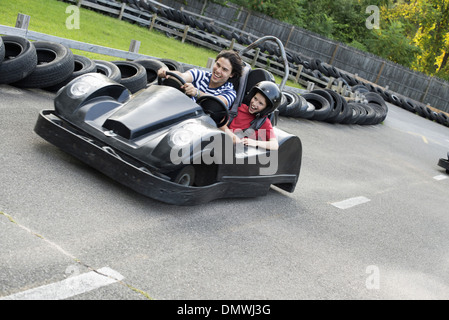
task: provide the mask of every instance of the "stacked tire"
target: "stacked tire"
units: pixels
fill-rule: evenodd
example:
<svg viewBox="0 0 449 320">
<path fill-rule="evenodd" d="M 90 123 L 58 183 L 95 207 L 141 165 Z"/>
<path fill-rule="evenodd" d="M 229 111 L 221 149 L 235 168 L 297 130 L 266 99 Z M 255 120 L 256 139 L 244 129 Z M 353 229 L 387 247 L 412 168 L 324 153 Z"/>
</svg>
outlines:
<svg viewBox="0 0 449 320">
<path fill-rule="evenodd" d="M 0 84 L 7 84 L 22 88 L 40 88 L 48 91 L 55 92 L 79 76 L 88 73 L 100 73 L 125 86 L 133 93 L 143 89 L 154 82 L 159 68 L 165 65 L 162 61 L 147 59 L 136 61 L 113 61 L 93 60 L 80 55 L 74 55 L 69 48 L 59 43 L 44 41 L 37 41 L 33 42 L 18 36 L 1 36 L 0 41 Z M 179 67 L 173 62 L 173 69 Z"/>
<path fill-rule="evenodd" d="M 366 125 L 375 125 L 380 123 L 385 120 L 388 112 L 387 105 L 381 96 L 376 93 L 367 93 L 363 103 L 359 102 L 347 102 L 345 98 L 330 89 L 319 89 L 301 94 L 294 91 L 286 90 L 282 91 L 283 99 L 279 108 L 279 114 L 283 116 L 301 118 L 332 123 Z"/>
</svg>

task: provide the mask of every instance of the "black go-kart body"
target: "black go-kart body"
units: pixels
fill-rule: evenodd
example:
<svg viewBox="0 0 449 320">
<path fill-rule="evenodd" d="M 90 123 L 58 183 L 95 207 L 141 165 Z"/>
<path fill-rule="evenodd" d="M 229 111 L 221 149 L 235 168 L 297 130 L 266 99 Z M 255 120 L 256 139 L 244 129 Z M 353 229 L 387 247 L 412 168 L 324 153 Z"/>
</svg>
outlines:
<svg viewBox="0 0 449 320">
<path fill-rule="evenodd" d="M 449 175 L 449 153 L 448 151 L 447 158 L 448 159 L 440 158 L 438 164 L 438 165 L 446 170 L 446 174 L 447 172 Z"/>
<path fill-rule="evenodd" d="M 124 185 L 146 196 L 166 203 L 178 205 L 196 205 L 220 198 L 253 197 L 266 195 L 272 184 L 289 192 L 294 192 L 299 176 L 302 154 L 301 139 L 274 127 L 280 148 L 274 151 L 234 144 L 229 136 L 217 127 L 223 116 L 215 98 L 208 98 L 195 102 L 182 92 L 171 86 L 160 84 L 153 84 L 133 95 L 122 85 L 97 72 L 77 77 L 58 92 L 54 101 L 55 110 L 45 110 L 40 113 L 34 131 L 49 142 Z M 238 85 L 238 104 L 244 99 L 246 87 L 270 77 L 266 71 L 256 71 L 252 77 L 249 70 Z"/>
</svg>

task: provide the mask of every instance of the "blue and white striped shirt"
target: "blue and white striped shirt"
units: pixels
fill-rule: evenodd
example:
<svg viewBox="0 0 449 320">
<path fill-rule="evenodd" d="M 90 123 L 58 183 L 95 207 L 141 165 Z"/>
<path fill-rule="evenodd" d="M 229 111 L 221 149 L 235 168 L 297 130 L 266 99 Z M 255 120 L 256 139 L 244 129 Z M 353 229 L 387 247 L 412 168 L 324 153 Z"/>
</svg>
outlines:
<svg viewBox="0 0 449 320">
<path fill-rule="evenodd" d="M 210 71 L 201 70 L 197 69 L 190 69 L 189 71 L 192 75 L 193 79 L 192 84 L 198 89 L 203 92 L 211 95 L 218 96 L 218 95 L 222 96 L 226 99 L 228 107 L 231 107 L 236 97 L 236 92 L 232 83 L 228 81 L 228 82 L 217 88 L 209 88 L 210 79 L 212 75 Z M 195 97 L 192 97 L 193 100 L 196 101 Z"/>
</svg>

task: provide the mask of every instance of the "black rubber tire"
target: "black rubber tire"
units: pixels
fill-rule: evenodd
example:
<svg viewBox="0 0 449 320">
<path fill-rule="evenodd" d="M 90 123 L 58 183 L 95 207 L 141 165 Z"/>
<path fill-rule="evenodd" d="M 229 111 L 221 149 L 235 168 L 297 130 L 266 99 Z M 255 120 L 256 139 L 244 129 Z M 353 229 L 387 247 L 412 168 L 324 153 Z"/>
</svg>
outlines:
<svg viewBox="0 0 449 320">
<path fill-rule="evenodd" d="M 324 121 L 325 120 L 329 117 L 334 107 L 334 100 L 330 93 L 323 89 L 315 89 L 317 90 L 313 90 L 309 93 L 318 95 L 324 98 L 328 103 L 327 105 L 323 103 L 321 103 L 321 107 L 317 104 L 314 103 L 316 110 L 315 108 L 314 120 Z M 314 101 L 317 102 L 316 98 Z"/>
<path fill-rule="evenodd" d="M 310 93 L 303 94 L 302 96 L 305 100 L 313 105 L 314 105 L 315 109 L 313 115 L 314 116 L 310 119 L 321 121 L 327 118 L 331 110 L 330 104 L 328 100 L 321 95 L 316 93 L 308 92 Z"/>
<path fill-rule="evenodd" d="M 183 65 L 176 61 L 171 59 L 161 59 L 160 61 L 166 65 L 169 69 L 169 70 L 174 71 L 184 72 L 184 68 Z"/>
<path fill-rule="evenodd" d="M 353 111 L 349 113 L 349 117 L 342 122 L 342 123 L 351 124 L 355 124 L 358 122 L 361 115 L 361 109 L 358 105 L 358 103 L 352 102 L 350 103 L 348 103 L 348 107 Z"/>
<path fill-rule="evenodd" d="M 4 59 L 0 65 L 0 84 L 7 84 L 16 82 L 24 78 L 33 72 L 37 65 L 38 60 L 35 48 L 30 41 L 24 38 L 15 36 L 3 36 L 2 40 L 5 50 Z"/>
<path fill-rule="evenodd" d="M 402 102 L 401 98 L 394 94 L 391 94 L 391 103 L 397 106 L 401 106 Z"/>
<path fill-rule="evenodd" d="M 93 60 L 96 64 L 97 69 L 96 72 L 102 74 L 115 81 L 120 84 L 121 78 L 121 72 L 117 65 L 109 61 L 99 60 Z"/>
<path fill-rule="evenodd" d="M 403 99 L 402 102 L 401 107 L 413 113 L 417 112 L 416 111 L 416 107 L 415 103 L 408 99 Z"/>
<path fill-rule="evenodd" d="M 134 62 L 142 65 L 146 70 L 147 80 L 147 84 L 149 85 L 157 83 L 158 78 L 157 73 L 158 70 L 163 67 L 167 67 L 164 63 L 158 60 L 154 59 L 138 59 L 140 60 L 135 60 Z"/>
<path fill-rule="evenodd" d="M 280 115 L 286 116 L 289 117 L 299 117 L 301 112 L 301 105 L 302 107 L 301 101 L 299 96 L 296 92 L 288 90 L 283 90 L 282 93 L 286 100 L 285 106 L 279 108 Z"/>
<path fill-rule="evenodd" d="M 145 68 L 140 64 L 130 61 L 111 61 L 120 69 L 121 76 L 120 84 L 124 85 L 131 93 L 135 93 L 140 90 L 145 88 L 147 83 L 147 77 Z"/>
<path fill-rule="evenodd" d="M 337 121 L 340 117 L 342 105 L 342 98 L 339 94 L 332 90 L 328 89 L 323 89 L 328 93 L 329 93 L 333 100 L 333 102 L 331 105 L 332 107 L 328 117 L 327 117 L 325 121 L 333 123 Z"/>
<path fill-rule="evenodd" d="M 37 65 L 33 72 L 23 79 L 13 84 L 13 85 L 24 88 L 43 88 L 55 85 L 67 79 L 74 72 L 74 56 L 71 50 L 67 47 L 59 43 L 44 41 L 35 41 L 33 44 L 36 49 L 38 60 Z"/>
<path fill-rule="evenodd" d="M 187 165 L 176 172 L 172 174 L 172 181 L 175 183 L 180 184 L 186 186 L 192 186 L 195 182 L 195 168 L 191 165 Z"/>
<path fill-rule="evenodd" d="M 373 92 L 369 92 L 365 94 L 364 95 L 365 99 L 366 99 L 368 104 L 372 104 L 370 103 L 378 104 L 384 111 L 386 115 L 388 112 L 388 107 L 385 101 L 381 96 L 380 94 Z"/>
<path fill-rule="evenodd" d="M 74 70 L 72 74 L 65 80 L 53 86 L 45 88 L 45 90 L 55 92 L 57 91 L 64 86 L 77 77 L 87 73 L 96 72 L 97 69 L 96 64 L 94 61 L 84 56 L 78 55 L 74 55 Z"/>
<path fill-rule="evenodd" d="M 441 112 L 440 112 L 438 113 L 437 114 L 437 122 L 443 125 L 448 126 L 449 126 L 449 118 L 445 113 Z"/>
</svg>

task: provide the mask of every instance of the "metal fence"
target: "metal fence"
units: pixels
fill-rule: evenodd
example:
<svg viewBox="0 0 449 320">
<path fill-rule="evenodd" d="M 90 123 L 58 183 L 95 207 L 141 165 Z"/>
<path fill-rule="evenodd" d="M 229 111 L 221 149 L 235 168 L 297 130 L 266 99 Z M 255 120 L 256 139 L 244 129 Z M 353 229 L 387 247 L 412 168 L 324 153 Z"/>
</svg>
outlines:
<svg viewBox="0 0 449 320">
<path fill-rule="evenodd" d="M 449 113 L 449 83 L 440 79 L 428 76 L 366 52 L 361 51 L 341 43 L 323 37 L 306 30 L 276 20 L 264 15 L 248 11 L 241 7 L 229 3 L 225 6 L 208 0 L 162 0 L 161 3 L 172 8 L 186 10 L 206 17 L 258 37 L 265 35 L 274 35 L 283 42 L 286 49 L 300 54 L 309 58 L 315 58 L 332 65 L 341 70 L 357 75 L 370 82 L 387 88 L 391 91 Z"/>
</svg>

